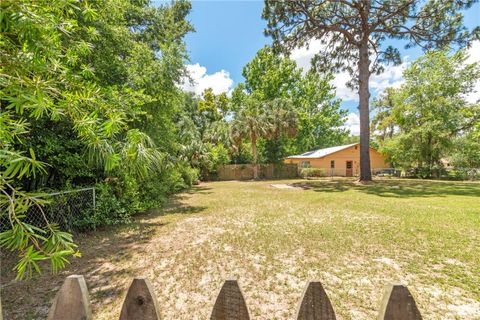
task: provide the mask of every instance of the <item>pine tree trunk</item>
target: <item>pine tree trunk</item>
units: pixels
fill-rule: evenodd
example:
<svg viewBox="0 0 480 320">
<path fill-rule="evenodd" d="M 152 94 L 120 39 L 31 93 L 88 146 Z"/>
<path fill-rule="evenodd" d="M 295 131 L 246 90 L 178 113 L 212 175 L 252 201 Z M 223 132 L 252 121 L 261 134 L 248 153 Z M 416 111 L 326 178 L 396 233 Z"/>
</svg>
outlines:
<svg viewBox="0 0 480 320">
<path fill-rule="evenodd" d="M 251 136 L 251 142 L 253 161 L 253 176 L 256 181 L 258 178 L 258 171 L 257 150 L 256 141 L 256 137 L 253 133 Z"/>
<path fill-rule="evenodd" d="M 370 136 L 369 104 L 369 99 L 370 95 L 369 90 L 369 82 L 370 72 L 369 68 L 370 64 L 368 50 L 368 44 L 365 43 L 360 46 L 359 51 L 360 55 L 359 60 L 359 101 L 360 123 L 360 174 L 359 181 L 372 181 L 371 173 L 370 156 L 369 150 Z"/>
</svg>

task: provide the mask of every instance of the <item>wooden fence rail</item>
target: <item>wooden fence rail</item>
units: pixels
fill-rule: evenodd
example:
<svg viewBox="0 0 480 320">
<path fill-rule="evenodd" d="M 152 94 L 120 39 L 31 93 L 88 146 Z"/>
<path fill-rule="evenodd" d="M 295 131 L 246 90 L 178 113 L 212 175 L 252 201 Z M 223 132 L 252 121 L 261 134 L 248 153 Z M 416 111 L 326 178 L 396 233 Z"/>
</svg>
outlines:
<svg viewBox="0 0 480 320">
<path fill-rule="evenodd" d="M 216 168 L 216 173 L 204 178 L 208 180 L 249 180 L 254 179 L 254 166 L 251 164 L 242 164 L 238 165 L 221 165 Z M 298 168 L 296 164 L 260 164 L 258 167 L 258 175 L 260 179 L 289 179 L 298 177 Z"/>
<path fill-rule="evenodd" d="M 88 291 L 83 275 L 74 275 L 66 278 L 53 303 L 48 316 L 48 320 L 92 320 Z M 123 304 L 119 320 L 161 320 L 160 309 L 150 282 L 146 278 L 138 277 L 133 280 Z M 418 320 L 422 318 L 414 300 L 406 286 L 400 285 L 389 285 L 386 289 L 380 308 L 378 320 Z M 246 320 L 250 319 L 248 308 L 240 288 L 236 280 L 227 280 L 223 285 L 213 307 L 210 319 L 215 320 Z M 335 313 L 331 303 L 321 283 L 317 281 L 312 281 L 307 284 L 297 310 L 297 320 L 332 320 L 336 319 Z"/>
</svg>

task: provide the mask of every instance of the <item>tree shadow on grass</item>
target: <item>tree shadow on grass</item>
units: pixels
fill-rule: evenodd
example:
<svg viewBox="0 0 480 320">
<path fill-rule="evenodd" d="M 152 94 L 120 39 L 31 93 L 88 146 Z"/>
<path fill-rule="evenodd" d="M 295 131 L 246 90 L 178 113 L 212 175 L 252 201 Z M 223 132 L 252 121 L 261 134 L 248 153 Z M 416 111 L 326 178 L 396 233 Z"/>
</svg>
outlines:
<svg viewBox="0 0 480 320">
<path fill-rule="evenodd" d="M 135 216 L 133 222 L 123 225 L 102 227 L 96 230 L 75 235 L 75 240 L 82 255 L 82 258 L 72 258 L 70 264 L 63 270 L 57 274 L 51 274 L 48 265 L 41 265 L 42 273 L 24 281 L 15 281 L 15 273 L 11 271 L 16 262 L 15 254 L 2 258 L 1 265 L 0 280 L 3 311 L 7 319 L 45 319 L 54 297 L 66 277 L 73 274 L 80 274 L 84 276 L 88 286 L 93 306 L 102 305 L 119 297 L 125 296 L 133 277 L 148 274 L 152 269 L 152 265 L 147 265 L 138 258 L 151 255 L 151 243 L 163 234 L 163 229 L 169 224 L 161 217 L 170 214 L 190 214 L 202 212 L 207 207 L 191 206 L 185 201 L 188 196 L 184 194 L 172 195 L 163 208 L 142 213 Z M 210 187 L 194 187 L 190 192 L 197 193 L 209 192 Z"/>
<path fill-rule="evenodd" d="M 167 202 L 164 206 L 160 208 L 150 209 L 143 213 L 136 216 L 141 217 L 147 218 L 152 215 L 155 216 L 161 216 L 173 214 L 192 214 L 199 213 L 206 210 L 208 208 L 205 206 L 193 206 L 187 203 L 188 196 L 184 194 L 177 194 L 170 196 Z"/>
<path fill-rule="evenodd" d="M 81 258 L 69 258 L 70 264 L 58 274 L 51 274 L 47 263 L 40 264 L 42 274 L 35 274 L 33 278 L 20 281 L 14 280 L 15 274 L 11 271 L 17 259 L 11 256 L 2 261 L 2 272 L 1 276 L 2 292 L 2 303 L 6 319 L 45 319 L 55 295 L 68 275 L 79 274 L 85 277 L 92 301 L 108 297 L 113 298 L 125 294 L 126 288 L 123 281 L 136 275 L 133 267 L 119 268 L 114 266 L 121 265 L 121 261 L 131 259 L 133 251 L 142 252 L 144 245 L 148 243 L 154 229 L 163 227 L 165 224 L 134 222 L 125 226 L 111 226 L 92 232 L 75 235 L 75 241 L 81 254 Z"/>
<path fill-rule="evenodd" d="M 193 186 L 189 189 L 184 192 L 184 193 L 189 194 L 212 194 L 213 192 L 209 190 L 213 190 L 212 189 L 211 187 L 208 187 L 203 184 L 198 184 L 200 185 L 195 185 Z"/>
<path fill-rule="evenodd" d="M 465 196 L 480 197 L 480 183 L 423 180 L 404 180 L 400 179 L 384 180 L 376 180 L 370 184 L 361 185 L 356 184 L 354 180 L 346 180 L 323 180 L 299 182 L 291 185 L 306 189 L 310 189 L 317 192 L 343 192 L 353 190 L 364 193 L 385 197 L 407 198 L 410 197 L 442 197 L 454 195 L 457 196 Z"/>
</svg>

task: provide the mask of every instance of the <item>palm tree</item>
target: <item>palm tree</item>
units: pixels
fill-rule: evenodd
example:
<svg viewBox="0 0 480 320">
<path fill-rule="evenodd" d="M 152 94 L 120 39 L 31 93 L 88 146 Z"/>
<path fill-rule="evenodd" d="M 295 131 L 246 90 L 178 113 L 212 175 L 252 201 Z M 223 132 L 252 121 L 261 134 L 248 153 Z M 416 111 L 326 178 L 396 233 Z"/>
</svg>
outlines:
<svg viewBox="0 0 480 320">
<path fill-rule="evenodd" d="M 296 114 L 289 100 L 283 99 L 277 99 L 268 103 L 261 103 L 250 98 L 246 107 L 240 109 L 232 123 L 231 128 L 231 137 L 235 145 L 240 145 L 244 139 L 250 139 L 252 150 L 254 179 L 258 179 L 258 161 L 257 142 L 259 138 L 268 139 L 277 138 L 284 134 L 291 136 L 295 135 L 296 131 L 297 121 Z"/>
<path fill-rule="evenodd" d="M 204 133 L 202 138 L 204 142 L 209 142 L 215 144 L 222 144 L 226 147 L 230 147 L 230 130 L 229 123 L 225 119 L 221 119 L 211 123 L 207 125 Z"/>
<path fill-rule="evenodd" d="M 294 137 L 297 132 L 298 118 L 297 113 L 294 108 L 292 102 L 288 99 L 278 98 L 268 103 L 268 112 L 272 120 L 271 126 L 272 130 L 272 138 L 278 138 L 285 134 L 288 137 Z"/>
<path fill-rule="evenodd" d="M 254 179 L 258 179 L 258 165 L 257 142 L 259 138 L 267 137 L 270 133 L 270 121 L 258 102 L 251 101 L 247 107 L 241 109 L 233 121 L 231 128 L 231 137 L 235 145 L 240 145 L 243 139 L 250 139 L 252 148 Z"/>
</svg>

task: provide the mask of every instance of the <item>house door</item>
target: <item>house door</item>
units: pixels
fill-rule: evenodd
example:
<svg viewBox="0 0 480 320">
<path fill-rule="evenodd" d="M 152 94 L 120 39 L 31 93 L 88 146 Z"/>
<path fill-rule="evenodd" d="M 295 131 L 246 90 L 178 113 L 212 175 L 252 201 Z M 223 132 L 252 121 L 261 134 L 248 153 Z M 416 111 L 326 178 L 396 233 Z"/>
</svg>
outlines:
<svg viewBox="0 0 480 320">
<path fill-rule="evenodd" d="M 353 175 L 353 162 L 351 161 L 346 161 L 346 176 L 348 177 L 352 177 Z"/>
</svg>

